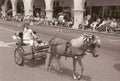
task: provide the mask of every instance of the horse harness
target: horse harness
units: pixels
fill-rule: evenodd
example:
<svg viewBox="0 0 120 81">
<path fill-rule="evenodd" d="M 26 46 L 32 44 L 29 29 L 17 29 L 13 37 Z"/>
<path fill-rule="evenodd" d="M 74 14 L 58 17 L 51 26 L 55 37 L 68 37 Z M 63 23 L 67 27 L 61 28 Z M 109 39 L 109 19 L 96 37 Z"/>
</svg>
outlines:
<svg viewBox="0 0 120 81">
<path fill-rule="evenodd" d="M 68 42 L 65 42 L 54 44 L 51 45 L 51 49 L 50 49 L 52 54 L 55 54 L 56 52 L 55 53 L 56 47 L 57 46 L 65 43 L 66 49 L 65 47 L 65 52 L 61 55 L 59 56 L 65 56 L 66 58 L 69 57 L 78 58 L 76 57 L 87 55 L 85 54 L 84 53 L 80 55 L 78 54 L 73 54 L 71 49 L 71 45 L 72 46 L 70 41 L 66 41 Z M 70 50 L 68 53 L 69 48 Z"/>
<path fill-rule="evenodd" d="M 86 55 L 85 52 L 89 47 L 90 44 L 89 44 L 92 39 L 88 36 L 85 35 L 83 39 L 84 45 L 81 47 L 77 49 L 80 49 L 85 51 L 81 54 L 73 54 L 71 49 L 72 45 L 70 41 L 59 43 L 55 44 L 51 44 L 51 53 L 53 54 L 57 52 L 53 52 L 56 50 L 56 46 L 60 45 L 65 43 L 66 46 L 64 54 L 60 55 L 62 56 L 69 57 L 77 58 L 77 57 Z M 70 52 L 67 51 L 70 49 Z"/>
<path fill-rule="evenodd" d="M 91 35 L 91 36 L 85 35 L 83 39 L 84 45 L 81 47 L 77 49 L 80 49 L 84 51 L 82 54 L 74 54 L 72 53 L 72 50 L 70 51 L 70 53 L 67 53 L 68 49 L 71 48 L 72 45 L 70 41 L 68 41 L 66 42 L 66 49 L 65 49 L 64 57 L 66 55 L 66 58 L 68 54 L 69 54 L 69 56 L 76 58 L 80 56 L 84 56 L 84 55 L 87 55 L 85 53 L 91 44 L 94 47 L 95 46 L 90 43 L 90 41 L 94 39 L 94 36 Z M 67 54 L 67 55 L 66 54 Z"/>
</svg>

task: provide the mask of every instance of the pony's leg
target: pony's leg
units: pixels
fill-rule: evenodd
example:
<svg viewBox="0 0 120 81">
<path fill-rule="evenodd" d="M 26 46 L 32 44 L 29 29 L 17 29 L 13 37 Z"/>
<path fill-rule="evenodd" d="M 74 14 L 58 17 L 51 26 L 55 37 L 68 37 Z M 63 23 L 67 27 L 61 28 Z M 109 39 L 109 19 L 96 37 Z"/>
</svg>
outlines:
<svg viewBox="0 0 120 81">
<path fill-rule="evenodd" d="M 52 61 L 53 55 L 48 53 L 47 52 L 47 56 L 45 64 L 46 68 L 47 71 L 48 69 L 49 71 L 50 67 Z"/>
<path fill-rule="evenodd" d="M 79 80 L 81 77 L 81 75 L 83 75 L 84 68 L 82 62 L 82 58 L 84 57 L 78 57 L 77 61 L 78 61 L 79 66 L 81 67 L 81 72 L 80 70 L 81 74 L 79 75 L 78 76 Z"/>
<path fill-rule="evenodd" d="M 62 70 L 60 69 L 62 69 L 60 61 L 61 56 L 58 55 L 57 54 L 55 59 L 58 67 L 57 66 L 57 70 L 61 73 L 62 73 Z"/>
<path fill-rule="evenodd" d="M 73 79 L 77 79 L 76 72 L 76 62 L 77 62 L 76 58 L 73 58 Z"/>
</svg>

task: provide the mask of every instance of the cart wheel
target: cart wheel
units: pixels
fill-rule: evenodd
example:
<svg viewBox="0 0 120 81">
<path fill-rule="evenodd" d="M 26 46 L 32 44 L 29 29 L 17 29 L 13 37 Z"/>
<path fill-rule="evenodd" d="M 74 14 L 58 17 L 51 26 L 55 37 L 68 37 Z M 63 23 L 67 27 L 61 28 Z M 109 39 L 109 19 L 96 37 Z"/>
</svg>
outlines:
<svg viewBox="0 0 120 81">
<path fill-rule="evenodd" d="M 23 54 L 21 50 L 19 49 L 15 49 L 14 53 L 14 57 L 16 64 L 20 65 L 21 66 L 22 66 L 24 61 L 23 58 Z"/>
</svg>

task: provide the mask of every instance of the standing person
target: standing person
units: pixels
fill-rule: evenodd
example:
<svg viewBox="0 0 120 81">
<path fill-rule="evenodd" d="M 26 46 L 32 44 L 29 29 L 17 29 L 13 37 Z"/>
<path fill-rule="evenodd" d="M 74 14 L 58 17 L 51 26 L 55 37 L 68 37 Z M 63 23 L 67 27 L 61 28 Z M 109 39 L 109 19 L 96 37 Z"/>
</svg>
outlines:
<svg viewBox="0 0 120 81">
<path fill-rule="evenodd" d="M 61 12 L 60 14 L 59 12 L 58 21 L 58 26 L 59 26 L 57 31 L 60 31 L 60 29 L 63 25 L 65 23 L 64 16 L 63 12 Z"/>
<path fill-rule="evenodd" d="M 83 21 L 82 25 L 83 23 L 83 28 L 81 29 L 88 29 L 89 28 L 88 24 L 89 26 L 89 20 L 88 22 L 87 17 L 84 17 Z"/>
</svg>

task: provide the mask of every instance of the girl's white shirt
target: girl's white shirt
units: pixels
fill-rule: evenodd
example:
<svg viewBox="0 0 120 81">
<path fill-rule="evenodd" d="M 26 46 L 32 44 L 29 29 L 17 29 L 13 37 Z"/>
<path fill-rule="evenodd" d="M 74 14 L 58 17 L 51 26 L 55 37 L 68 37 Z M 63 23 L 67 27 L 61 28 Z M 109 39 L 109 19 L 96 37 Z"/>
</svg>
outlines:
<svg viewBox="0 0 120 81">
<path fill-rule="evenodd" d="M 23 35 L 23 40 L 33 40 L 33 36 L 32 33 L 33 33 L 31 29 L 28 29 L 24 28 Z"/>
</svg>

